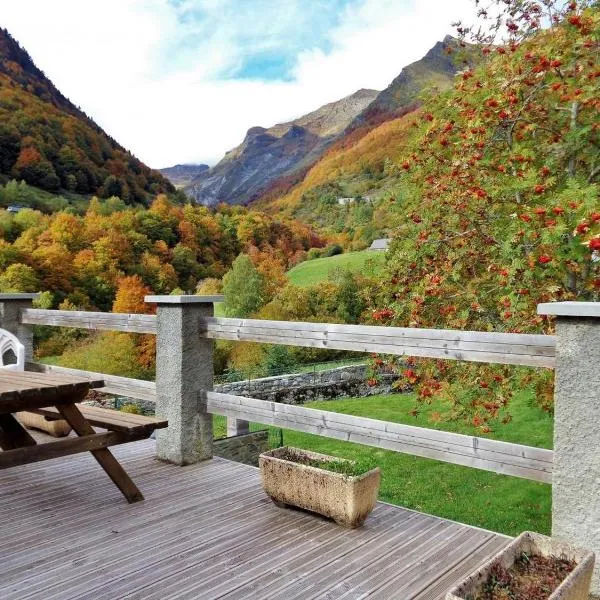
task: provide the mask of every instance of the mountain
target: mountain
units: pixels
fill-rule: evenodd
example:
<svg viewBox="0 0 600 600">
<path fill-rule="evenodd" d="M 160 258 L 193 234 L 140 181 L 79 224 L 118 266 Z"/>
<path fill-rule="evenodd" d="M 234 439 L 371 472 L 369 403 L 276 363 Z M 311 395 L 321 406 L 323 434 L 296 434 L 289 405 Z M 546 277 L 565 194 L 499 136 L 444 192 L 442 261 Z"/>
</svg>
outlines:
<svg viewBox="0 0 600 600">
<path fill-rule="evenodd" d="M 176 188 L 184 187 L 191 183 L 194 178 L 208 170 L 209 166 L 205 164 L 178 164 L 170 167 L 159 169 L 159 172 L 171 182 Z"/>
<path fill-rule="evenodd" d="M 29 55 L 6 30 L 0 28 L 0 180 L 17 179 L 51 192 L 65 190 L 82 194 L 96 194 L 103 197 L 118 196 L 128 203 L 145 203 L 152 196 L 160 192 L 174 192 L 174 186 L 158 172 L 151 169 L 126 150 L 100 128 L 95 122 L 63 95 L 35 64 Z"/>
<path fill-rule="evenodd" d="M 441 91 L 448 89 L 452 86 L 455 74 L 465 66 L 456 60 L 455 55 L 459 48 L 459 41 L 448 35 L 443 40 L 436 43 L 423 58 L 403 68 L 400 74 L 360 113 L 356 116 L 348 127 L 346 133 L 361 129 L 370 129 L 384 122 L 403 115 L 415 108 L 419 101 L 420 94 L 427 88 L 435 88 Z"/>
<path fill-rule="evenodd" d="M 452 88 L 456 73 L 469 65 L 477 64 L 481 56 L 478 46 L 463 44 L 451 36 L 447 36 L 432 47 L 423 58 L 403 68 L 399 75 L 367 106 L 356 116 L 337 139 L 309 168 L 273 182 L 255 202 L 255 206 L 267 212 L 284 210 L 298 218 L 316 225 L 342 227 L 341 221 L 353 222 L 352 209 L 335 206 L 322 209 L 332 198 L 361 196 L 378 197 L 386 193 L 394 183 L 394 175 L 389 176 L 386 170 L 386 163 L 397 159 L 407 135 L 406 115 L 414 112 L 422 102 L 421 96 L 425 90 L 445 91 Z M 377 235 L 385 233 L 378 229 Z"/>
<path fill-rule="evenodd" d="M 186 189 L 186 193 L 201 203 L 211 205 L 222 201 L 234 204 L 257 201 L 267 210 L 270 202 L 275 201 L 302 185 L 314 166 L 319 168 L 319 162 L 338 150 L 343 152 L 357 144 L 360 139 L 382 124 L 399 118 L 417 108 L 423 91 L 432 88 L 442 91 L 451 88 L 455 74 L 477 55 L 473 47 L 459 48 L 460 42 L 449 35 L 432 47 L 423 58 L 405 67 L 386 89 L 378 93 L 371 90 L 360 90 L 351 96 L 325 106 L 296 120 L 266 129 L 258 127 L 250 128 L 242 144 L 228 153 L 216 166 L 196 177 Z M 460 48 L 461 60 L 456 59 Z"/>
<path fill-rule="evenodd" d="M 362 89 L 338 101 L 327 104 L 308 114 L 289 122 L 275 125 L 271 128 L 253 127 L 249 129 L 242 144 L 227 153 L 223 159 L 211 169 L 196 176 L 186 190 L 187 194 L 202 204 L 215 205 L 222 201 L 232 204 L 245 204 L 258 197 L 265 188 L 278 179 L 310 165 L 339 137 L 356 116 L 376 98 L 378 91 Z"/>
</svg>

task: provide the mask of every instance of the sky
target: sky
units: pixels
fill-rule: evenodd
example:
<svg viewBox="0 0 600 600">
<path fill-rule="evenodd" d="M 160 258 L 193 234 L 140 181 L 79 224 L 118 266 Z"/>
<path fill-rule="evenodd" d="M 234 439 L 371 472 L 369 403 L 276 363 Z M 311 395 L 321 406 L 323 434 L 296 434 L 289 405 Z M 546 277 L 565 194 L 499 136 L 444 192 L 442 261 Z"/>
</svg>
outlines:
<svg viewBox="0 0 600 600">
<path fill-rule="evenodd" d="M 89 115 L 115 139 L 151 167 L 160 168 L 179 163 L 216 163 L 226 151 L 239 144 L 250 127 L 288 121 L 362 88 L 383 89 L 400 73 L 402 67 L 422 57 L 428 49 L 452 31 L 451 22 L 474 15 L 471 0 L 0 0 L 0 25 L 8 29 L 62 93 Z"/>
</svg>

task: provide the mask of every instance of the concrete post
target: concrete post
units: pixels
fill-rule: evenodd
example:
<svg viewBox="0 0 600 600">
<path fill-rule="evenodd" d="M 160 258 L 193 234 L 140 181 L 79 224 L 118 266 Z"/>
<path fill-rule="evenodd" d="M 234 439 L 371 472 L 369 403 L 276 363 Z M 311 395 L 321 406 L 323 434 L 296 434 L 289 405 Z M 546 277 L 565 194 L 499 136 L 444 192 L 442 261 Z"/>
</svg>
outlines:
<svg viewBox="0 0 600 600">
<path fill-rule="evenodd" d="M 31 308 L 34 299 L 39 295 L 35 293 L 2 293 L 0 296 L 0 328 L 4 329 L 14 334 L 25 347 L 26 351 L 26 361 L 32 361 L 33 351 L 33 334 L 31 326 L 21 324 L 21 311 L 26 308 Z"/>
<path fill-rule="evenodd" d="M 249 432 L 249 422 L 242 419 L 238 419 L 234 417 L 227 417 L 227 436 L 231 437 L 248 434 Z"/>
<path fill-rule="evenodd" d="M 552 534 L 596 553 L 596 565 L 592 583 L 592 592 L 600 595 L 600 303 L 584 302 L 562 302 L 538 305 L 538 314 L 556 316 L 557 345 L 554 402 L 554 459 L 552 485 Z"/>
<path fill-rule="evenodd" d="M 156 382 L 157 400 L 156 410 L 157 416 L 168 419 L 169 425 L 168 429 L 157 430 L 157 458 L 181 465 L 192 464 L 212 457 L 212 441 L 213 437 L 212 416 L 206 412 L 206 392 L 213 389 L 213 340 L 200 338 L 200 318 L 214 316 L 214 303 L 224 300 L 222 296 L 147 296 L 144 301 L 157 304 Z"/>
</svg>

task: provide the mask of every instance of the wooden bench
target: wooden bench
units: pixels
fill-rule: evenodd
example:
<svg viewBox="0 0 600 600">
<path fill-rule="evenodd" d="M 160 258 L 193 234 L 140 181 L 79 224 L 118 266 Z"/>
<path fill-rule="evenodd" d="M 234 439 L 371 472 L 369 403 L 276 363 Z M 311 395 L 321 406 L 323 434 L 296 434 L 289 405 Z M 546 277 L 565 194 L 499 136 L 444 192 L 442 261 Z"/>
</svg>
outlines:
<svg viewBox="0 0 600 600">
<path fill-rule="evenodd" d="M 114 431 L 120 431 L 136 437 L 141 436 L 149 436 L 154 430 L 167 427 L 169 423 L 165 420 L 153 417 L 135 414 L 115 410 L 77 404 L 77 406 L 82 414 L 92 426 Z M 47 407 L 28 411 L 42 416 L 48 420 L 58 420 L 63 418 L 55 407 Z"/>
</svg>

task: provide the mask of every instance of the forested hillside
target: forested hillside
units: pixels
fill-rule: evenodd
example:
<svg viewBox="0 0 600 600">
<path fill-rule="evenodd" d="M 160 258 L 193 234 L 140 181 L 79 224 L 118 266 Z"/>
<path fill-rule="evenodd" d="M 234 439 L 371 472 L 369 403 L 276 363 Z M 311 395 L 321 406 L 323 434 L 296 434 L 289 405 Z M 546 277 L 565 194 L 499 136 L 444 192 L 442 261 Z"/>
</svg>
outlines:
<svg viewBox="0 0 600 600">
<path fill-rule="evenodd" d="M 95 194 L 105 198 L 117 195 L 128 204 L 145 203 L 156 193 L 174 191 L 173 185 L 159 173 L 151 169 L 123 148 L 58 91 L 52 83 L 35 65 L 25 50 L 21 48 L 5 29 L 0 29 L 0 180 L 16 179 L 50 192 L 66 191 L 81 194 Z"/>
<path fill-rule="evenodd" d="M 85 215 L 79 216 L 64 212 L 48 215 L 28 209 L 21 210 L 15 214 L 0 210 L 0 292 L 47 292 L 45 301 L 48 306 L 111 311 L 121 285 L 135 285 L 156 293 L 169 293 L 178 288 L 183 292 L 194 292 L 199 281 L 209 278 L 222 278 L 239 252 L 251 253 L 257 265 L 265 264 L 265 269 L 277 273 L 282 273 L 305 256 L 307 249 L 324 244 L 307 226 L 272 218 L 257 212 L 250 213 L 244 209 L 224 207 L 216 213 L 199 206 L 176 206 L 163 195 L 156 197 L 149 210 L 129 208 L 118 197 L 103 201 L 92 199 Z"/>
</svg>

